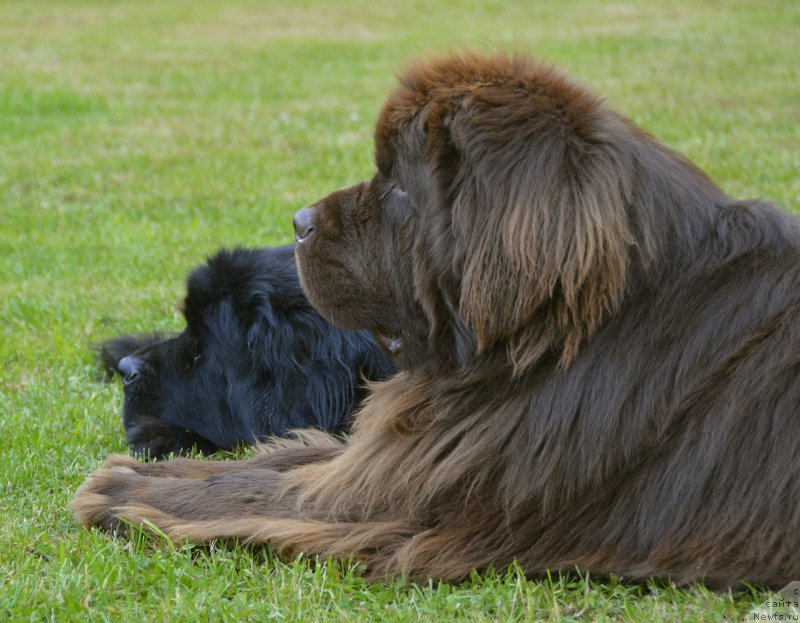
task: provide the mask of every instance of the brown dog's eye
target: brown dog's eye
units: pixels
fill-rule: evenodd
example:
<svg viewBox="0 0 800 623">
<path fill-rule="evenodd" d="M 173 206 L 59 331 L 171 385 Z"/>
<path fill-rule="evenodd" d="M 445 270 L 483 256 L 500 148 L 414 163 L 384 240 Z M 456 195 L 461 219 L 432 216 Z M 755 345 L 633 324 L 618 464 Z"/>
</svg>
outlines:
<svg viewBox="0 0 800 623">
<path fill-rule="evenodd" d="M 381 194 L 379 198 L 379 202 L 383 202 L 390 194 L 395 188 L 394 186 L 391 186 Z"/>
<path fill-rule="evenodd" d="M 394 182 L 380 197 L 381 213 L 390 220 L 389 221 L 395 225 L 405 220 L 412 212 L 413 205 L 405 190 Z"/>
<path fill-rule="evenodd" d="M 386 199 L 391 197 L 400 198 L 404 198 L 406 195 L 406 191 L 396 184 L 392 184 L 387 190 L 382 193 L 379 199 L 382 203 Z"/>
</svg>

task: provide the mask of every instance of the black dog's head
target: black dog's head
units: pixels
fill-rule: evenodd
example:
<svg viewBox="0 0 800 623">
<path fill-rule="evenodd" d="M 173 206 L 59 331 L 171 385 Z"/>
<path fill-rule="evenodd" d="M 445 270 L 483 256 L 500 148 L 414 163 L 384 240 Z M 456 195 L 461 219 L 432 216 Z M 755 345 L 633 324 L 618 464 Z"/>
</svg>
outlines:
<svg viewBox="0 0 800 623">
<path fill-rule="evenodd" d="M 134 452 L 159 456 L 186 451 L 193 446 L 205 453 L 285 433 L 287 429 L 312 426 L 336 433 L 349 425 L 349 416 L 360 398 L 363 379 L 379 380 L 394 372 L 391 364 L 366 332 L 347 332 L 332 326 L 312 309 L 299 286 L 292 245 L 273 249 L 221 251 L 189 276 L 184 311 L 187 328 L 176 336 L 122 337 L 102 344 L 99 355 L 107 369 L 122 376 L 125 396 L 123 421 L 128 441 Z"/>
</svg>

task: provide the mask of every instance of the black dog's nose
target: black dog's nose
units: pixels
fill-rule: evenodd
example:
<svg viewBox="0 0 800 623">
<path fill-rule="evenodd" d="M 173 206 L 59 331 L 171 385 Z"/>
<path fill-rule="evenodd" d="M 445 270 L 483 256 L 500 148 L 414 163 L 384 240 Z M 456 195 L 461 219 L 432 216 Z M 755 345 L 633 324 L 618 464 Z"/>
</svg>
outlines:
<svg viewBox="0 0 800 623">
<path fill-rule="evenodd" d="M 120 360 L 117 366 L 122 377 L 123 384 L 127 385 L 133 381 L 138 377 L 139 371 L 143 360 L 133 356 L 127 356 Z"/>
<path fill-rule="evenodd" d="M 293 219 L 295 238 L 298 243 L 302 243 L 314 231 L 316 223 L 317 209 L 314 205 L 300 209 L 296 212 Z"/>
</svg>

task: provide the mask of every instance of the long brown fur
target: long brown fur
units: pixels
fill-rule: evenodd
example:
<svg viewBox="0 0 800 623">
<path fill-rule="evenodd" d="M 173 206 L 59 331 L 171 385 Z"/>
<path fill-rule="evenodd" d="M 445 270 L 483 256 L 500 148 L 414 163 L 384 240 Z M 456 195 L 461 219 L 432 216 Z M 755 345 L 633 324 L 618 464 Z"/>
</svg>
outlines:
<svg viewBox="0 0 800 623">
<path fill-rule="evenodd" d="M 124 530 L 122 520 L 154 525 L 172 538 L 198 541 L 225 538 L 270 544 L 288 557 L 299 552 L 360 559 L 372 577 L 395 574 L 456 580 L 471 572 L 518 561 L 529 573 L 575 568 L 636 578 L 655 576 L 727 586 L 743 581 L 779 586 L 800 577 L 800 382 L 800 227 L 795 219 L 764 203 L 731 200 L 691 163 L 661 145 L 561 73 L 526 58 L 467 53 L 412 64 L 382 109 L 375 134 L 377 171 L 373 179 L 325 198 L 306 211 L 296 253 L 303 287 L 317 310 L 344 328 L 368 328 L 393 347 L 402 372 L 374 386 L 346 443 L 318 433 L 276 443 L 252 460 L 239 462 L 178 461 L 146 464 L 114 456 L 82 486 L 72 504 L 76 517 L 86 525 Z"/>
</svg>

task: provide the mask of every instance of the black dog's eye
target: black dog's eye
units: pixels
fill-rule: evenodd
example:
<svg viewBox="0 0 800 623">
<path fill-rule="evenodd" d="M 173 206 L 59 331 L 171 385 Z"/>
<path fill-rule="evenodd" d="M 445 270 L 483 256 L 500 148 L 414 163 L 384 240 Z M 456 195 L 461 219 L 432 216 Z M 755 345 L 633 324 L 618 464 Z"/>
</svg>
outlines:
<svg viewBox="0 0 800 623">
<path fill-rule="evenodd" d="M 198 354 L 194 356 L 189 360 L 188 360 L 184 367 L 184 371 L 188 371 L 190 369 L 202 358 L 202 354 Z"/>
</svg>

